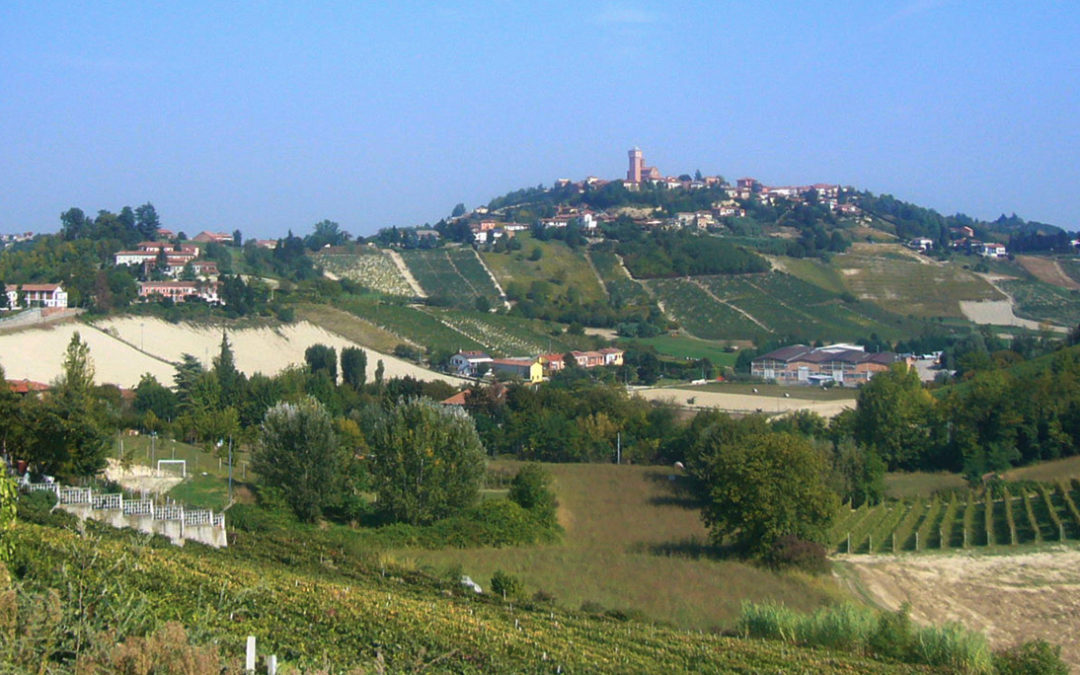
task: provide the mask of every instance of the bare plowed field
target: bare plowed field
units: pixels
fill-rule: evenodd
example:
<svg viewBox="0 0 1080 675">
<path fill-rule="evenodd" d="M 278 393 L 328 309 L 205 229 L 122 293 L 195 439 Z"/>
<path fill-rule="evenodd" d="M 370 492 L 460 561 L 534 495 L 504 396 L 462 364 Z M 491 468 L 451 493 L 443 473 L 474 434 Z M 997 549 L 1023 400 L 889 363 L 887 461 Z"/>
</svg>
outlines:
<svg viewBox="0 0 1080 675">
<path fill-rule="evenodd" d="M 1030 273 L 1040 280 L 1044 282 L 1070 290 L 1080 290 L 1080 284 L 1065 274 L 1057 260 L 1034 256 L 1016 256 L 1016 260 Z"/>
<path fill-rule="evenodd" d="M 1062 645 L 1062 656 L 1076 673 L 1080 668 L 1080 550 L 1063 547 L 1057 550 L 1007 555 L 977 554 L 852 557 L 842 555 L 840 573 L 850 585 L 876 604 L 886 609 L 897 609 L 905 602 L 910 602 L 912 618 L 921 623 L 959 622 L 968 628 L 984 631 L 995 649 L 1038 638 Z"/>
</svg>

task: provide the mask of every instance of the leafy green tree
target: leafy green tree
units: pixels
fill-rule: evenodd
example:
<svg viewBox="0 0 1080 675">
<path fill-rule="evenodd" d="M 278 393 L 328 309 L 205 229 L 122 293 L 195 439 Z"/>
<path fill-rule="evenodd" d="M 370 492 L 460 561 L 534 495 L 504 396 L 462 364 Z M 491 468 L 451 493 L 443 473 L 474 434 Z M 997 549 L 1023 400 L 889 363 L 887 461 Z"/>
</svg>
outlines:
<svg viewBox="0 0 1080 675">
<path fill-rule="evenodd" d="M 483 474 L 485 453 L 472 421 L 463 411 L 443 407 L 428 399 L 411 399 L 402 402 L 376 419 L 369 441 L 373 456 L 371 471 L 380 509 L 396 520 L 414 524 L 425 524 L 451 515 L 476 503 Z"/>
<path fill-rule="evenodd" d="M 508 498 L 533 514 L 541 523 L 554 524 L 556 515 L 556 498 L 549 486 L 551 478 L 549 473 L 538 463 L 528 463 L 520 469 L 514 478 L 509 489 Z"/>
<path fill-rule="evenodd" d="M 176 393 L 178 409 L 178 413 L 186 413 L 191 411 L 196 384 L 205 371 L 200 361 L 194 355 L 187 353 L 182 353 L 180 362 L 175 366 L 176 370 L 174 377 L 174 389 Z"/>
<path fill-rule="evenodd" d="M 828 466 L 825 458 L 806 438 L 784 433 L 767 433 L 751 436 L 738 443 L 720 444 L 718 434 L 707 440 L 697 478 L 703 482 L 705 499 L 703 517 L 713 541 L 719 544 L 729 539 L 750 553 L 765 554 L 781 536 L 793 535 L 805 540 L 822 542 L 839 505 L 839 498 L 827 485 Z"/>
<path fill-rule="evenodd" d="M 102 427 L 101 420 L 105 418 L 105 411 L 93 394 L 94 367 L 89 355 L 89 348 L 78 332 L 74 332 L 67 348 L 63 364 L 63 372 L 56 382 L 50 397 L 36 405 L 29 402 L 27 407 L 33 430 L 28 434 L 30 459 L 40 471 L 69 479 L 92 475 L 104 468 L 109 436 Z"/>
<path fill-rule="evenodd" d="M 458 203 L 452 210 L 451 216 L 455 218 L 462 216 L 466 213 L 466 206 L 462 203 Z"/>
<path fill-rule="evenodd" d="M 334 348 L 321 344 L 315 344 L 308 347 L 305 351 L 305 362 L 307 363 L 309 370 L 313 375 L 321 372 L 326 373 L 331 380 L 336 380 L 337 372 L 337 354 Z"/>
<path fill-rule="evenodd" d="M 319 402 L 311 398 L 306 398 L 297 403 L 279 403 L 268 410 L 261 426 L 258 440 L 252 459 L 252 466 L 260 484 L 280 490 L 286 502 L 301 520 L 311 522 L 321 517 L 324 508 L 334 502 L 345 458 L 333 430 L 332 418 Z"/>
<path fill-rule="evenodd" d="M 157 236 L 157 231 L 160 226 L 160 221 L 156 210 L 152 204 L 148 202 L 135 209 L 135 227 L 143 240 L 154 240 Z"/>
<path fill-rule="evenodd" d="M 345 383 L 351 385 L 354 389 L 358 389 L 364 385 L 366 381 L 366 372 L 367 356 L 365 350 L 355 347 L 344 347 L 341 352 L 341 363 L 342 377 Z"/>
<path fill-rule="evenodd" d="M 141 378 L 135 389 L 134 408 L 141 413 L 153 412 L 157 418 L 164 420 L 171 420 L 177 415 L 177 397 L 171 390 L 159 383 L 153 375 L 146 373 Z"/>
<path fill-rule="evenodd" d="M 243 396 L 245 381 L 244 375 L 236 367 L 233 353 L 225 332 L 223 330 L 219 354 L 214 360 L 212 372 L 217 379 L 221 392 L 222 401 L 228 405 L 238 405 Z"/>
<path fill-rule="evenodd" d="M 5 471 L 0 473 L 0 578 L 0 589 L 7 590 L 9 581 L 7 574 L 6 564 L 11 561 L 14 551 L 14 546 L 11 535 L 16 523 L 16 504 L 18 497 L 16 485 L 10 476 Z"/>
<path fill-rule="evenodd" d="M 903 364 L 894 364 L 888 371 L 878 374 L 859 390 L 853 429 L 856 441 L 864 447 L 871 448 L 885 461 L 889 469 L 920 469 L 933 451 L 931 429 L 934 402 L 932 396 L 923 388 L 916 371 Z"/>
<path fill-rule="evenodd" d="M 381 386 L 383 383 L 385 371 L 385 367 L 382 359 L 377 360 L 377 364 L 374 375 L 376 384 Z"/>
</svg>

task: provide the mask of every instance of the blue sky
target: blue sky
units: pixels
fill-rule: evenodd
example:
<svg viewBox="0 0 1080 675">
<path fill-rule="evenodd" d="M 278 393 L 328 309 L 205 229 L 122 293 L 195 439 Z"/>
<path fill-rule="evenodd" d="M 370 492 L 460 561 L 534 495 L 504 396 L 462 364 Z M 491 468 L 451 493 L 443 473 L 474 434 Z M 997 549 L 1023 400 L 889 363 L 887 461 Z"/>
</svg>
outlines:
<svg viewBox="0 0 1080 675">
<path fill-rule="evenodd" d="M 192 233 L 202 229 L 242 230 L 246 236 L 280 236 L 290 228 L 300 234 L 325 217 L 362 236 L 385 226 L 435 222 L 460 201 L 471 207 L 512 189 L 591 175 L 615 178 L 625 173 L 627 148 L 637 144 L 662 172 L 754 176 L 768 184 L 838 182 L 893 195 L 941 210 L 990 219 L 1004 212 L 1080 230 L 1076 193 L 1080 182 L 1080 14 L 1066 2 L 805 2 L 259 3 L 65 3 L 0 1 L 0 232 L 56 230 L 60 211 L 76 205 L 90 213 L 153 201 L 166 226 Z"/>
</svg>

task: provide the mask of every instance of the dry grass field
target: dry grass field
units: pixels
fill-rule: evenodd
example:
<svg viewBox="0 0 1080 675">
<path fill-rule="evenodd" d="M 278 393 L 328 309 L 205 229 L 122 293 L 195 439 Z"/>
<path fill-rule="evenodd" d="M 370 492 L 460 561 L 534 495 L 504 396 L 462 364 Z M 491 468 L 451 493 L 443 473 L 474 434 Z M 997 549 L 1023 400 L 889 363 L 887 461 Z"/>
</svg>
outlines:
<svg viewBox="0 0 1080 675">
<path fill-rule="evenodd" d="M 739 562 L 710 559 L 703 554 L 707 534 L 698 513 L 678 491 L 679 480 L 668 479 L 675 473 L 667 468 L 586 464 L 545 465 L 553 475 L 559 502 L 559 519 L 566 531 L 562 544 L 545 546 L 426 551 L 407 549 L 394 552 L 395 559 L 441 571 L 457 565 L 485 588 L 496 569 L 521 577 L 529 594 L 541 589 L 554 595 L 558 604 L 575 609 L 584 602 L 596 602 L 607 608 L 642 611 L 647 617 L 680 627 L 701 629 L 730 628 L 743 600 L 774 600 L 802 610 L 810 610 L 836 599 L 840 594 L 832 580 L 796 574 L 781 574 Z M 516 466 L 509 462 L 498 462 L 504 468 Z"/>
<path fill-rule="evenodd" d="M 986 281 L 957 264 L 941 264 L 913 253 L 899 244 L 874 244 L 856 243 L 846 252 L 833 257 L 833 265 L 841 271 L 845 285 L 857 297 L 873 301 L 883 307 L 903 316 L 963 318 L 959 301 L 1002 300 L 1004 296 Z"/>
</svg>

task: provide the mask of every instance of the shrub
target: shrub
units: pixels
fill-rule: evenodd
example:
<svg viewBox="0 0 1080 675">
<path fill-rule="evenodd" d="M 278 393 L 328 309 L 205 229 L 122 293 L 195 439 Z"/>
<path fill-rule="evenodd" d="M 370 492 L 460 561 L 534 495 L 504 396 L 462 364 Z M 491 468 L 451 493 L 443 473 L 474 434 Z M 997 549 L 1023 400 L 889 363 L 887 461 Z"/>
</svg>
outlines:
<svg viewBox="0 0 1080 675">
<path fill-rule="evenodd" d="M 537 463 L 529 463 L 521 468 L 511 483 L 508 498 L 533 514 L 538 521 L 545 524 L 555 524 L 556 495 L 549 489 L 550 474 Z"/>
<path fill-rule="evenodd" d="M 17 519 L 26 520 L 39 523 L 44 522 L 57 502 L 57 496 L 50 490 L 40 490 L 20 495 L 17 504 Z"/>
<path fill-rule="evenodd" d="M 911 651 L 914 640 L 914 629 L 909 615 L 910 605 L 905 602 L 898 611 L 880 615 L 876 631 L 869 637 L 868 646 L 877 655 L 898 660 L 904 660 Z"/>
<path fill-rule="evenodd" d="M 816 542 L 804 540 L 795 535 L 784 535 L 775 542 L 768 555 L 769 564 L 781 568 L 795 568 L 814 573 L 826 573 L 830 567 L 825 546 Z"/>
<path fill-rule="evenodd" d="M 516 577 L 507 573 L 497 570 L 493 575 L 491 579 L 491 588 L 493 593 L 500 595 L 505 599 L 514 598 L 522 594 L 523 588 L 522 582 Z"/>
<path fill-rule="evenodd" d="M 1050 644 L 1043 640 L 1036 640 L 1027 642 L 1014 648 L 996 653 L 993 657 L 994 669 L 1000 675 L 1066 675 L 1069 671 L 1068 667 L 1060 658 L 1061 647 Z"/>
</svg>

